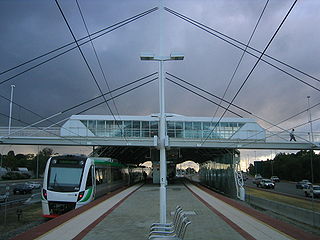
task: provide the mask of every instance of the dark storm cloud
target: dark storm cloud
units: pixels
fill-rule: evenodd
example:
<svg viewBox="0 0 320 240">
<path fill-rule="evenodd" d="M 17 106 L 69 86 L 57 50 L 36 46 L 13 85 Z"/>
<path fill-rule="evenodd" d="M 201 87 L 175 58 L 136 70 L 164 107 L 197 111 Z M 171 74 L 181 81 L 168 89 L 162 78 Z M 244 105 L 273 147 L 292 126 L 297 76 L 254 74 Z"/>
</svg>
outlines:
<svg viewBox="0 0 320 240">
<path fill-rule="evenodd" d="M 223 94 L 242 52 L 228 44 L 164 11 L 164 54 L 168 54 L 172 51 L 184 52 L 185 61 L 165 63 L 166 70 L 219 96 Z M 72 37 L 60 14 L 54 1 L 7 1 L 1 0 L 0 5 L 0 24 L 1 28 L 0 43 L 0 70 L 2 71 L 55 48 L 72 41 Z M 78 50 L 75 50 L 14 79 L 0 86 L 0 94 L 9 98 L 11 84 L 16 84 L 14 101 L 44 116 L 49 116 L 87 99 L 97 96 L 99 92 Z M 140 52 L 159 52 L 158 11 L 97 39 L 94 43 L 111 89 L 118 87 L 158 70 L 157 63 L 139 61 Z M 235 101 L 235 103 L 264 118 L 275 123 L 307 108 L 306 96 L 310 95 L 312 104 L 320 102 L 319 92 L 265 64 L 261 61 Z M 318 14 L 320 5 L 319 0 L 299 1 L 268 50 L 267 53 L 312 75 L 320 78 L 318 57 L 320 53 L 318 45 L 320 34 L 317 29 L 320 18 Z M 221 0 L 176 1 L 164 1 L 164 5 L 233 37 L 243 42 L 247 42 L 266 1 L 242 0 L 225 1 Z M 96 31 L 158 5 L 158 1 L 79 1 L 90 32 Z M 166 84 L 167 112 L 198 116 L 212 116 L 216 109 L 214 105 L 168 82 Z M 158 112 L 158 83 L 153 83 L 115 100 L 120 113 L 124 115 L 143 115 Z M 261 50 L 265 47 L 291 5 L 293 1 L 289 0 L 279 1 L 271 0 L 250 45 Z M 60 0 L 60 4 L 77 38 L 87 35 L 75 2 Z M 256 59 L 246 55 L 226 97 L 230 101 L 251 69 Z M 108 90 L 99 69 L 90 44 L 82 48 L 104 92 Z M 39 119 L 14 106 L 13 116 L 24 121 L 32 123 Z M 282 126 L 289 128 L 307 120 L 307 114 L 298 117 Z M 111 114 L 104 104 L 87 112 L 89 114 Z M 9 103 L 1 98 L 0 105 L 1 113 L 9 114 Z M 320 89 L 320 83 L 294 72 L 299 77 Z M 0 76 L 1 81 L 19 72 L 18 70 Z M 7 119 L 1 115 L 0 122 L 2 126 L 7 125 Z M 319 107 L 313 110 L 313 118 L 319 117 Z M 247 118 L 245 113 L 235 110 Z M 262 125 L 269 127 L 266 123 L 259 121 Z M 291 69 L 283 68 L 292 73 Z"/>
</svg>

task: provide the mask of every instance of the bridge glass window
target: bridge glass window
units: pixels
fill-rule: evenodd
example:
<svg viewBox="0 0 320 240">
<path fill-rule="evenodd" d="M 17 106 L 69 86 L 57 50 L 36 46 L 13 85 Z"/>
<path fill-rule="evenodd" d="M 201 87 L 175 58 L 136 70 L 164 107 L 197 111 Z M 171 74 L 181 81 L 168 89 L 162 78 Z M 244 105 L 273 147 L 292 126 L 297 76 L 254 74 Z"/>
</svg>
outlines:
<svg viewBox="0 0 320 240">
<path fill-rule="evenodd" d="M 194 122 L 192 123 L 193 125 L 193 138 L 201 138 L 202 136 L 201 126 L 201 122 Z"/>
<path fill-rule="evenodd" d="M 145 137 L 150 137 L 149 121 L 142 121 L 141 124 L 142 128 L 141 129 L 141 133 L 142 135 L 140 136 Z"/>
<path fill-rule="evenodd" d="M 114 121 L 106 121 L 106 136 L 108 137 L 112 137 L 112 135 L 114 127 Z"/>
<path fill-rule="evenodd" d="M 151 135 L 150 134 L 151 137 L 159 135 L 158 134 L 158 121 L 151 121 L 150 124 L 150 133 Z"/>
<path fill-rule="evenodd" d="M 169 121 L 167 123 L 167 133 L 169 137 L 173 137 L 174 139 L 175 135 L 175 122 Z"/>
<path fill-rule="evenodd" d="M 106 136 L 106 130 L 105 121 L 103 120 L 98 120 L 97 123 L 97 134 L 95 135 L 100 136 Z"/>
<path fill-rule="evenodd" d="M 132 133 L 134 137 L 140 137 L 140 121 L 133 121 L 133 127 L 132 131 L 133 131 Z"/>
<path fill-rule="evenodd" d="M 132 121 L 124 121 L 124 133 L 126 137 L 132 137 L 132 131 L 133 125 Z"/>
<path fill-rule="evenodd" d="M 183 122 L 175 122 L 176 136 L 177 138 L 181 138 L 185 137 L 183 135 Z"/>
<path fill-rule="evenodd" d="M 97 121 L 95 120 L 88 120 L 88 128 L 94 135 L 96 132 L 96 125 Z"/>
<path fill-rule="evenodd" d="M 122 121 L 115 121 L 114 127 L 113 128 L 113 132 L 112 136 L 119 137 L 123 136 L 124 132 L 123 131 L 123 127 L 124 129 Z"/>
<path fill-rule="evenodd" d="M 185 137 L 187 138 L 191 138 L 193 137 L 192 122 L 185 122 Z"/>
</svg>

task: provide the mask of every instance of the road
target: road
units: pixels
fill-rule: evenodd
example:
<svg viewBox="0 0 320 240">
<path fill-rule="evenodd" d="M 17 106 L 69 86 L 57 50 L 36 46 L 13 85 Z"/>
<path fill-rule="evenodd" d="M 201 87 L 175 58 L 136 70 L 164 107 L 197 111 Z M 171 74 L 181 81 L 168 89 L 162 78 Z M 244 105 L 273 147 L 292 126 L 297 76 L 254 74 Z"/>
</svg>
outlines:
<svg viewBox="0 0 320 240">
<path fill-rule="evenodd" d="M 13 189 L 15 185 L 20 184 L 22 184 L 30 181 L 34 182 L 38 182 L 42 184 L 42 180 L 38 180 L 29 179 L 25 180 L 21 180 L 19 181 L 12 180 L 14 181 L 6 181 L 0 182 L 0 194 L 5 194 L 6 192 L 6 187 L 9 186 L 9 195 L 8 202 L 21 199 L 28 199 L 31 195 L 35 193 L 38 193 L 42 190 L 40 189 L 33 189 L 31 194 L 18 194 L 14 195 L 13 193 Z"/>
<path fill-rule="evenodd" d="M 307 199 L 309 199 L 305 197 L 304 192 L 302 189 L 298 189 L 296 188 L 296 184 L 297 183 L 293 182 L 282 181 L 280 182 L 275 183 L 275 188 L 274 190 L 270 190 L 279 193 L 287 194 L 295 196 L 302 197 Z M 253 178 L 248 178 L 245 182 L 245 186 L 261 189 L 256 186 L 256 184 L 253 184 Z M 319 199 L 318 201 L 320 201 Z"/>
</svg>

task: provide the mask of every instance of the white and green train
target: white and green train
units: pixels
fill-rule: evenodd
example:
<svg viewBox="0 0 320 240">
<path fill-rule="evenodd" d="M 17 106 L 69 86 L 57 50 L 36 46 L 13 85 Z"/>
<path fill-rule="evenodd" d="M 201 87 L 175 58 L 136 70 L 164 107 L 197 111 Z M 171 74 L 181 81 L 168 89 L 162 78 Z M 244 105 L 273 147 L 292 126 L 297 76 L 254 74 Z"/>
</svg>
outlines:
<svg viewBox="0 0 320 240">
<path fill-rule="evenodd" d="M 96 198 L 125 185 L 129 185 L 137 182 L 143 180 L 143 168 L 131 167 L 122 164 L 111 158 L 105 158 L 87 157 L 83 155 L 63 155 L 51 157 L 47 162 L 44 174 L 44 180 L 41 198 L 42 202 L 43 216 L 49 218 L 54 218 L 64 213 L 87 204 Z"/>
</svg>

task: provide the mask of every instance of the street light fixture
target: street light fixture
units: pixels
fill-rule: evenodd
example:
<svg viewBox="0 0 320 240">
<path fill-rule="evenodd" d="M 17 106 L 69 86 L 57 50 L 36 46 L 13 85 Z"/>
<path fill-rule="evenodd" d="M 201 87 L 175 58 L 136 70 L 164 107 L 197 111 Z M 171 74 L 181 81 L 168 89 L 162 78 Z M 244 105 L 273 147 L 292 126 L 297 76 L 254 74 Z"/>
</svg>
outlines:
<svg viewBox="0 0 320 240">
<path fill-rule="evenodd" d="M 158 146 L 160 153 L 160 223 L 166 223 L 166 203 L 167 195 L 166 197 L 167 175 L 166 150 L 166 135 L 165 131 L 166 127 L 165 104 L 164 83 L 164 71 L 163 62 L 173 60 L 184 60 L 184 55 L 177 53 L 171 53 L 170 56 L 156 56 L 152 53 L 142 53 L 139 58 L 142 60 L 159 61 L 159 104 L 160 112 L 159 137 Z"/>
</svg>

